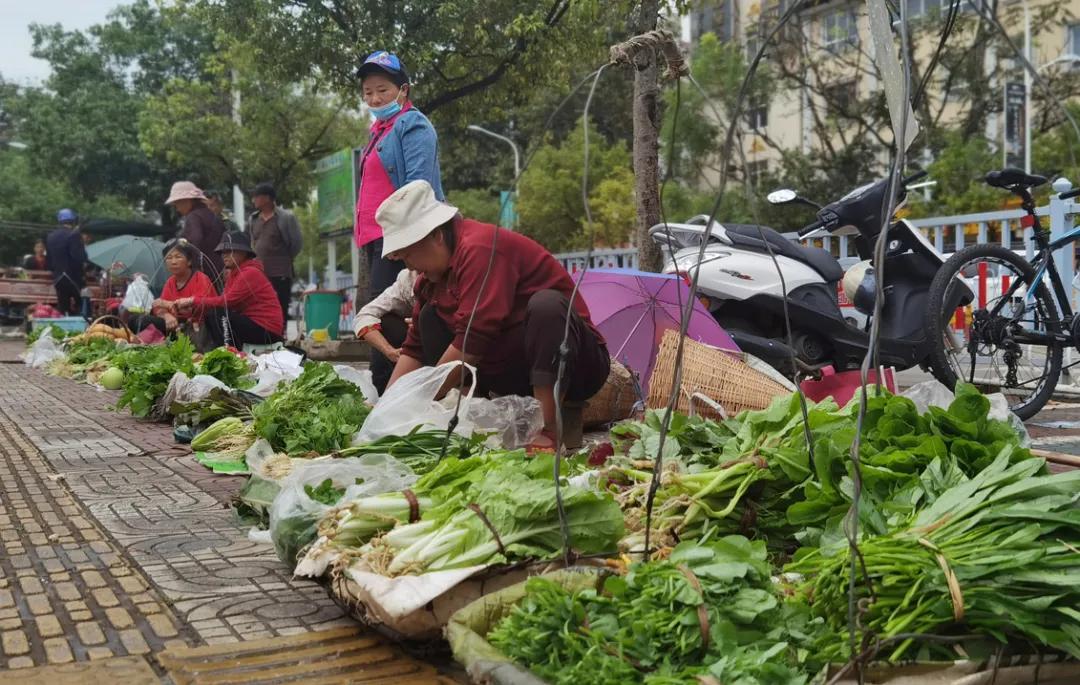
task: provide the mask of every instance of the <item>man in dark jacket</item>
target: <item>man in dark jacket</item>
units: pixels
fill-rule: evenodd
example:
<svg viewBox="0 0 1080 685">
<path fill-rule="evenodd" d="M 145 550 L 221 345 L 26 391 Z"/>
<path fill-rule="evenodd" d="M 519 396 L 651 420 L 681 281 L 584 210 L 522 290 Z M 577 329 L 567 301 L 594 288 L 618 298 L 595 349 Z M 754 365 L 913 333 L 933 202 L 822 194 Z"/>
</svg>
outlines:
<svg viewBox="0 0 1080 685">
<path fill-rule="evenodd" d="M 46 261 L 52 275 L 58 303 L 58 309 L 68 315 L 77 315 L 81 308 L 81 297 L 80 292 L 84 284 L 84 273 L 87 257 L 81 234 L 77 229 L 78 217 L 72 209 L 61 209 L 57 216 L 59 227 L 50 232 L 46 239 Z"/>
<path fill-rule="evenodd" d="M 252 203 L 257 211 L 249 216 L 249 232 L 257 258 L 262 262 L 267 277 L 275 290 L 283 312 L 283 320 L 287 326 L 289 305 L 294 274 L 293 261 L 302 249 L 302 237 L 299 224 L 294 214 L 276 205 L 276 191 L 270 183 L 260 183 L 252 190 Z"/>
</svg>

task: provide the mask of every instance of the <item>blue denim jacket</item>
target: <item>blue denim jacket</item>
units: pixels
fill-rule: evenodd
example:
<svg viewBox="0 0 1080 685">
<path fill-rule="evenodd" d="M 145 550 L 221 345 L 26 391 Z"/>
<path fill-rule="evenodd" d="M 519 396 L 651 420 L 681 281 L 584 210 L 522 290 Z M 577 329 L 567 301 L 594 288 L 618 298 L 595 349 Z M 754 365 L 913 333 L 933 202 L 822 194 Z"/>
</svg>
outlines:
<svg viewBox="0 0 1080 685">
<path fill-rule="evenodd" d="M 415 108 L 410 108 L 398 117 L 391 128 L 376 145 L 376 151 L 395 189 L 415 180 L 422 179 L 428 181 L 433 187 L 436 197 L 441 201 L 445 201 L 438 158 L 438 139 L 435 129 L 425 115 Z"/>
</svg>

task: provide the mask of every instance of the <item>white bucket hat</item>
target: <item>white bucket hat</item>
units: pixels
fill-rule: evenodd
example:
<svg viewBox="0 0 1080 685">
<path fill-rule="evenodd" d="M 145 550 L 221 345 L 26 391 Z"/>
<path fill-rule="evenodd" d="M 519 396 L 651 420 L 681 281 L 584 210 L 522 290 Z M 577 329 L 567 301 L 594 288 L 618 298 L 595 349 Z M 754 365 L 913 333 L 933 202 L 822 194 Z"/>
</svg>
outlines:
<svg viewBox="0 0 1080 685">
<path fill-rule="evenodd" d="M 375 219 L 383 231 L 383 241 L 382 256 L 386 256 L 421 241 L 436 228 L 454 218 L 458 213 L 458 208 L 437 200 L 431 185 L 426 180 L 415 180 L 401 187 L 388 197 L 377 209 Z"/>
<path fill-rule="evenodd" d="M 206 197 L 202 190 L 198 188 L 195 184 L 189 181 L 181 181 L 173 184 L 168 198 L 164 204 L 170 205 L 181 199 L 206 200 Z"/>
</svg>

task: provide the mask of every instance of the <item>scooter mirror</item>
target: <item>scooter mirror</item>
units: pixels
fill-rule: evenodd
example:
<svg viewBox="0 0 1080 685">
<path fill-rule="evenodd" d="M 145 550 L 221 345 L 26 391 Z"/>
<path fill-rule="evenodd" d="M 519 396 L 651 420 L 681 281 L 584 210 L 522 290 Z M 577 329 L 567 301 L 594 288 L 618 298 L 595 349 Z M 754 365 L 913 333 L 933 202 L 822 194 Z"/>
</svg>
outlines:
<svg viewBox="0 0 1080 685">
<path fill-rule="evenodd" d="M 767 201 L 771 204 L 777 205 L 789 203 L 796 200 L 798 196 L 794 190 L 788 189 L 780 189 L 770 192 L 767 196 Z"/>
</svg>

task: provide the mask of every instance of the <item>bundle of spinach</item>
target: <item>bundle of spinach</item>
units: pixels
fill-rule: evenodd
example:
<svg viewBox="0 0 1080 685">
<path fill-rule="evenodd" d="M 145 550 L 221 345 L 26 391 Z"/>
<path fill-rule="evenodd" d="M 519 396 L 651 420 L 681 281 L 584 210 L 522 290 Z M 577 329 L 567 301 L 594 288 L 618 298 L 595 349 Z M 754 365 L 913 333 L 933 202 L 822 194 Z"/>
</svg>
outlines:
<svg viewBox="0 0 1080 685">
<path fill-rule="evenodd" d="M 1053 475 L 1038 475 L 1044 464 L 1038 459 L 1015 460 L 1016 447 L 1006 445 L 994 461 L 970 479 L 959 473 L 960 482 L 950 486 L 927 478 L 929 501 L 893 530 L 881 536 L 866 536 L 860 541 L 857 586 L 860 626 L 884 647 L 878 656 L 893 661 L 911 657 L 952 659 L 955 652 L 940 643 L 920 641 L 911 634 L 983 635 L 1003 643 L 1039 644 L 1080 659 L 1080 470 Z M 807 576 L 799 595 L 814 615 L 824 620 L 827 629 L 807 648 L 821 660 L 839 662 L 848 660 L 848 582 L 852 567 L 850 550 L 845 539 L 837 539 L 819 548 L 804 548 L 786 569 Z"/>
<path fill-rule="evenodd" d="M 527 581 L 525 598 L 487 635 L 489 642 L 511 659 L 554 685 L 583 685 L 632 682 L 653 685 L 712 682 L 737 683 L 745 685 L 803 685 L 808 677 L 798 669 L 795 650 L 786 642 L 779 603 L 772 584 L 764 543 L 730 535 L 707 544 L 681 543 L 667 560 L 634 564 L 626 575 L 606 578 L 601 591 L 591 589 L 573 593 L 540 576 Z"/>
<path fill-rule="evenodd" d="M 841 523 L 850 506 L 854 487 L 850 450 L 856 434 L 858 403 L 840 409 L 831 400 L 808 404 L 807 422 L 813 441 L 813 460 L 807 442 L 801 408 L 796 395 L 778 398 L 765 410 L 747 411 L 723 423 L 674 415 L 664 452 L 672 471 L 663 475 L 655 503 L 656 540 L 691 539 L 708 535 L 740 532 L 765 538 L 776 551 L 791 552 L 799 545 L 813 545 L 842 536 Z M 925 500 L 926 477 L 954 482 L 956 477 L 978 474 L 1005 446 L 1012 446 L 1012 460 L 1027 459 L 1031 453 L 1020 446 L 1021 436 L 1008 422 L 989 418 L 990 402 L 971 385 L 958 383 L 954 400 L 947 410 L 935 407 L 920 415 L 911 399 L 885 393 L 869 398 L 860 450 L 863 484 L 860 524 L 869 532 L 883 534 Z M 619 426 L 611 432 L 632 458 L 655 459 L 662 413 L 650 412 L 644 422 Z M 610 481 L 625 489 L 620 496 L 629 509 L 628 520 L 643 523 L 644 488 L 641 482 L 651 474 L 615 467 Z"/>
<path fill-rule="evenodd" d="M 174 374 L 181 371 L 189 375 L 194 375 L 193 357 L 195 350 L 189 338 L 180 333 L 174 340 L 162 345 L 132 346 L 116 353 L 113 358 L 113 363 L 124 372 L 124 388 L 116 408 L 130 407 L 133 416 L 144 417 L 150 415 L 159 399 L 163 397 Z"/>
<path fill-rule="evenodd" d="M 247 361 L 224 347 L 213 350 L 204 355 L 197 366 L 197 373 L 212 376 L 223 382 L 231 388 L 244 389 L 252 387 L 255 383 L 251 375 L 251 369 Z"/>
<path fill-rule="evenodd" d="M 322 362 L 309 362 L 297 379 L 280 385 L 272 395 L 252 408 L 255 433 L 269 442 L 275 451 L 284 451 L 291 455 L 300 455 L 312 452 L 322 455 L 334 452 L 348 445 L 370 411 L 359 388 L 338 376 L 330 364 Z"/>
</svg>

